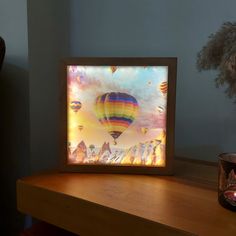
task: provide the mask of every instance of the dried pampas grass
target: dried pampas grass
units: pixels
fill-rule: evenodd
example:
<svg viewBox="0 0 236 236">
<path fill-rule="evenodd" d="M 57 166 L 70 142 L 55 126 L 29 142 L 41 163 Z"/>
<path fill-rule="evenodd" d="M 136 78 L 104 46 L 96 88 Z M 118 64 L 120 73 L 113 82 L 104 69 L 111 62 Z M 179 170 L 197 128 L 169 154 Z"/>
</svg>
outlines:
<svg viewBox="0 0 236 236">
<path fill-rule="evenodd" d="M 225 84 L 227 85 L 226 93 L 231 99 L 232 97 L 236 98 L 236 23 L 225 22 L 222 26 L 216 33 L 209 36 L 209 40 L 208 42 L 197 55 L 197 67 L 199 71 L 213 69 L 219 70 L 219 73 L 215 79 L 217 87 L 221 86 Z"/>
</svg>

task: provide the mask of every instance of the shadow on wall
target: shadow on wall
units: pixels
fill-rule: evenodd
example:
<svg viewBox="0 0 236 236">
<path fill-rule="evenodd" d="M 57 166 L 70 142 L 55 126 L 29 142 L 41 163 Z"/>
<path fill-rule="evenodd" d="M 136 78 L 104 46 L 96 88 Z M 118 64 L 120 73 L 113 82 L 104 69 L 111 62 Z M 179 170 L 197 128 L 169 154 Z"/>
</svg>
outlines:
<svg viewBox="0 0 236 236">
<path fill-rule="evenodd" d="M 16 205 L 16 180 L 20 177 L 27 175 L 29 172 L 30 159 L 29 161 L 29 108 L 28 73 L 27 71 L 13 65 L 5 63 L 0 74 L 0 91 L 1 113 L 1 145 L 2 143 L 1 152 L 0 174 L 1 184 L 1 189 L 2 189 L 0 197 L 1 207 L 0 205 L 1 213 L 0 223 L 2 224 L 1 235 L 12 235 L 12 231 L 15 231 L 21 228 L 23 224 L 23 216 L 17 212 Z"/>
</svg>

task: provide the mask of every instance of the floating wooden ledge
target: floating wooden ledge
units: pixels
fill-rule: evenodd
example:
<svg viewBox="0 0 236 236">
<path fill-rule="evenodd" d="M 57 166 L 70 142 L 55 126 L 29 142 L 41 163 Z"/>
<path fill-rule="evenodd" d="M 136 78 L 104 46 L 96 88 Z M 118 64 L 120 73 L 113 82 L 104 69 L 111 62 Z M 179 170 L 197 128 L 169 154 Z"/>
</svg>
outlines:
<svg viewBox="0 0 236 236">
<path fill-rule="evenodd" d="M 82 236 L 131 236 L 182 235 L 201 235 L 205 236 L 214 235 L 228 236 L 232 235 L 236 235 L 236 213 L 223 208 L 218 204 L 217 197 L 217 166 L 183 160 L 184 159 L 175 160 L 175 168 L 176 172 L 174 176 L 115 175 L 109 174 L 52 173 L 23 178 L 17 181 L 17 203 L 19 211 Z"/>
</svg>

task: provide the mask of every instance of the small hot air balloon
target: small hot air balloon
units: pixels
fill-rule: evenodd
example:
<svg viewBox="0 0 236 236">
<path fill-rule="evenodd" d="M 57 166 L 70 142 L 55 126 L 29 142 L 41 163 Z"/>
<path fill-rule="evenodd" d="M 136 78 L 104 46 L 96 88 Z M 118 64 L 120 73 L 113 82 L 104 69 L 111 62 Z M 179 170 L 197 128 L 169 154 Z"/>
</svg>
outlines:
<svg viewBox="0 0 236 236">
<path fill-rule="evenodd" d="M 95 145 L 91 144 L 90 143 L 89 148 L 91 151 L 91 152 L 95 149 Z"/>
<path fill-rule="evenodd" d="M 82 106 L 81 102 L 79 101 L 73 100 L 75 101 L 71 101 L 70 106 L 70 107 L 76 114 L 78 111 Z"/>
<path fill-rule="evenodd" d="M 164 108 L 162 106 L 158 106 L 158 108 L 157 109 L 160 114 L 162 114 L 164 112 Z"/>
<path fill-rule="evenodd" d="M 81 132 L 83 129 L 83 125 L 79 125 L 78 128 Z"/>
<path fill-rule="evenodd" d="M 159 87 L 159 88 L 163 95 L 166 95 L 167 93 L 168 87 L 168 83 L 165 81 L 161 83 Z"/>
<path fill-rule="evenodd" d="M 153 83 L 150 81 L 149 80 L 147 84 L 150 85 Z"/>
<path fill-rule="evenodd" d="M 117 66 L 112 66 L 110 67 L 112 74 L 116 72 L 117 68 Z"/>
<path fill-rule="evenodd" d="M 81 78 L 82 77 L 78 76 L 77 75 L 76 80 L 80 85 L 81 81 Z"/>
<path fill-rule="evenodd" d="M 132 96 L 128 94 L 124 93 L 116 92 L 109 92 L 111 93 L 106 93 L 97 97 L 95 104 L 95 109 L 96 115 L 101 124 L 106 128 L 109 134 L 113 137 L 115 146 L 117 144 L 116 140 L 131 124 L 135 119 L 137 115 L 138 109 L 138 103 L 136 99 Z"/>
<path fill-rule="evenodd" d="M 141 127 L 140 129 L 143 134 L 146 134 L 148 132 L 148 128 L 144 127 Z"/>
</svg>

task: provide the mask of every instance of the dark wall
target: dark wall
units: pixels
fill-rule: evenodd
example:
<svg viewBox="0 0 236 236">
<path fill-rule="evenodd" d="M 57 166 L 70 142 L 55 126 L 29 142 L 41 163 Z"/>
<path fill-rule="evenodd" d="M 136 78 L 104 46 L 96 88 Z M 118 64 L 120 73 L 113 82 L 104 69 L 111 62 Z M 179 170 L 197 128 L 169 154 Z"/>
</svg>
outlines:
<svg viewBox="0 0 236 236">
<path fill-rule="evenodd" d="M 1 116 L 1 130 L 2 138 L 1 146 L 2 152 L 1 156 L 0 175 L 2 181 L 1 208 L 0 230 L 2 235 L 11 235 L 24 226 L 24 216 L 17 212 L 16 205 L 16 180 L 23 176 L 47 169 L 51 169 L 56 167 L 58 162 L 58 145 L 57 141 L 58 135 L 58 107 L 59 101 L 58 86 L 59 60 L 67 55 L 69 32 L 68 20 L 69 18 L 69 5 L 68 1 L 50 1 L 40 1 L 32 0 L 27 2 L 26 0 L 4 0 L 0 2 L 0 34 L 5 40 L 7 49 L 3 68 L 1 72 L 0 86 Z"/>
<path fill-rule="evenodd" d="M 58 166 L 59 161 L 58 148 L 59 150 L 58 137 L 59 121 L 58 123 L 59 113 L 59 63 L 62 58 L 68 56 L 69 46 L 69 18 L 70 2 L 66 0 L 56 1 L 58 0 L 40 0 L 30 0 L 28 3 L 28 21 L 29 57 L 30 65 L 29 69 L 30 107 L 30 155 L 31 163 L 30 165 L 31 173 L 35 173 L 44 170 L 55 168 Z"/>
<path fill-rule="evenodd" d="M 28 58 L 28 48 L 27 25 L 27 9 L 26 0 L 2 0 L 0 3 L 0 35 L 4 38 L 6 45 L 6 54 L 5 59 L 0 76 L 0 93 L 1 113 L 0 117 L 1 143 L 1 157 L 0 174 L 1 184 L 0 207 L 1 211 L 0 222 L 0 227 L 1 235 L 11 235 L 23 225 L 23 216 L 16 211 L 16 181 L 18 178 L 29 174 L 29 97 Z"/>
</svg>

